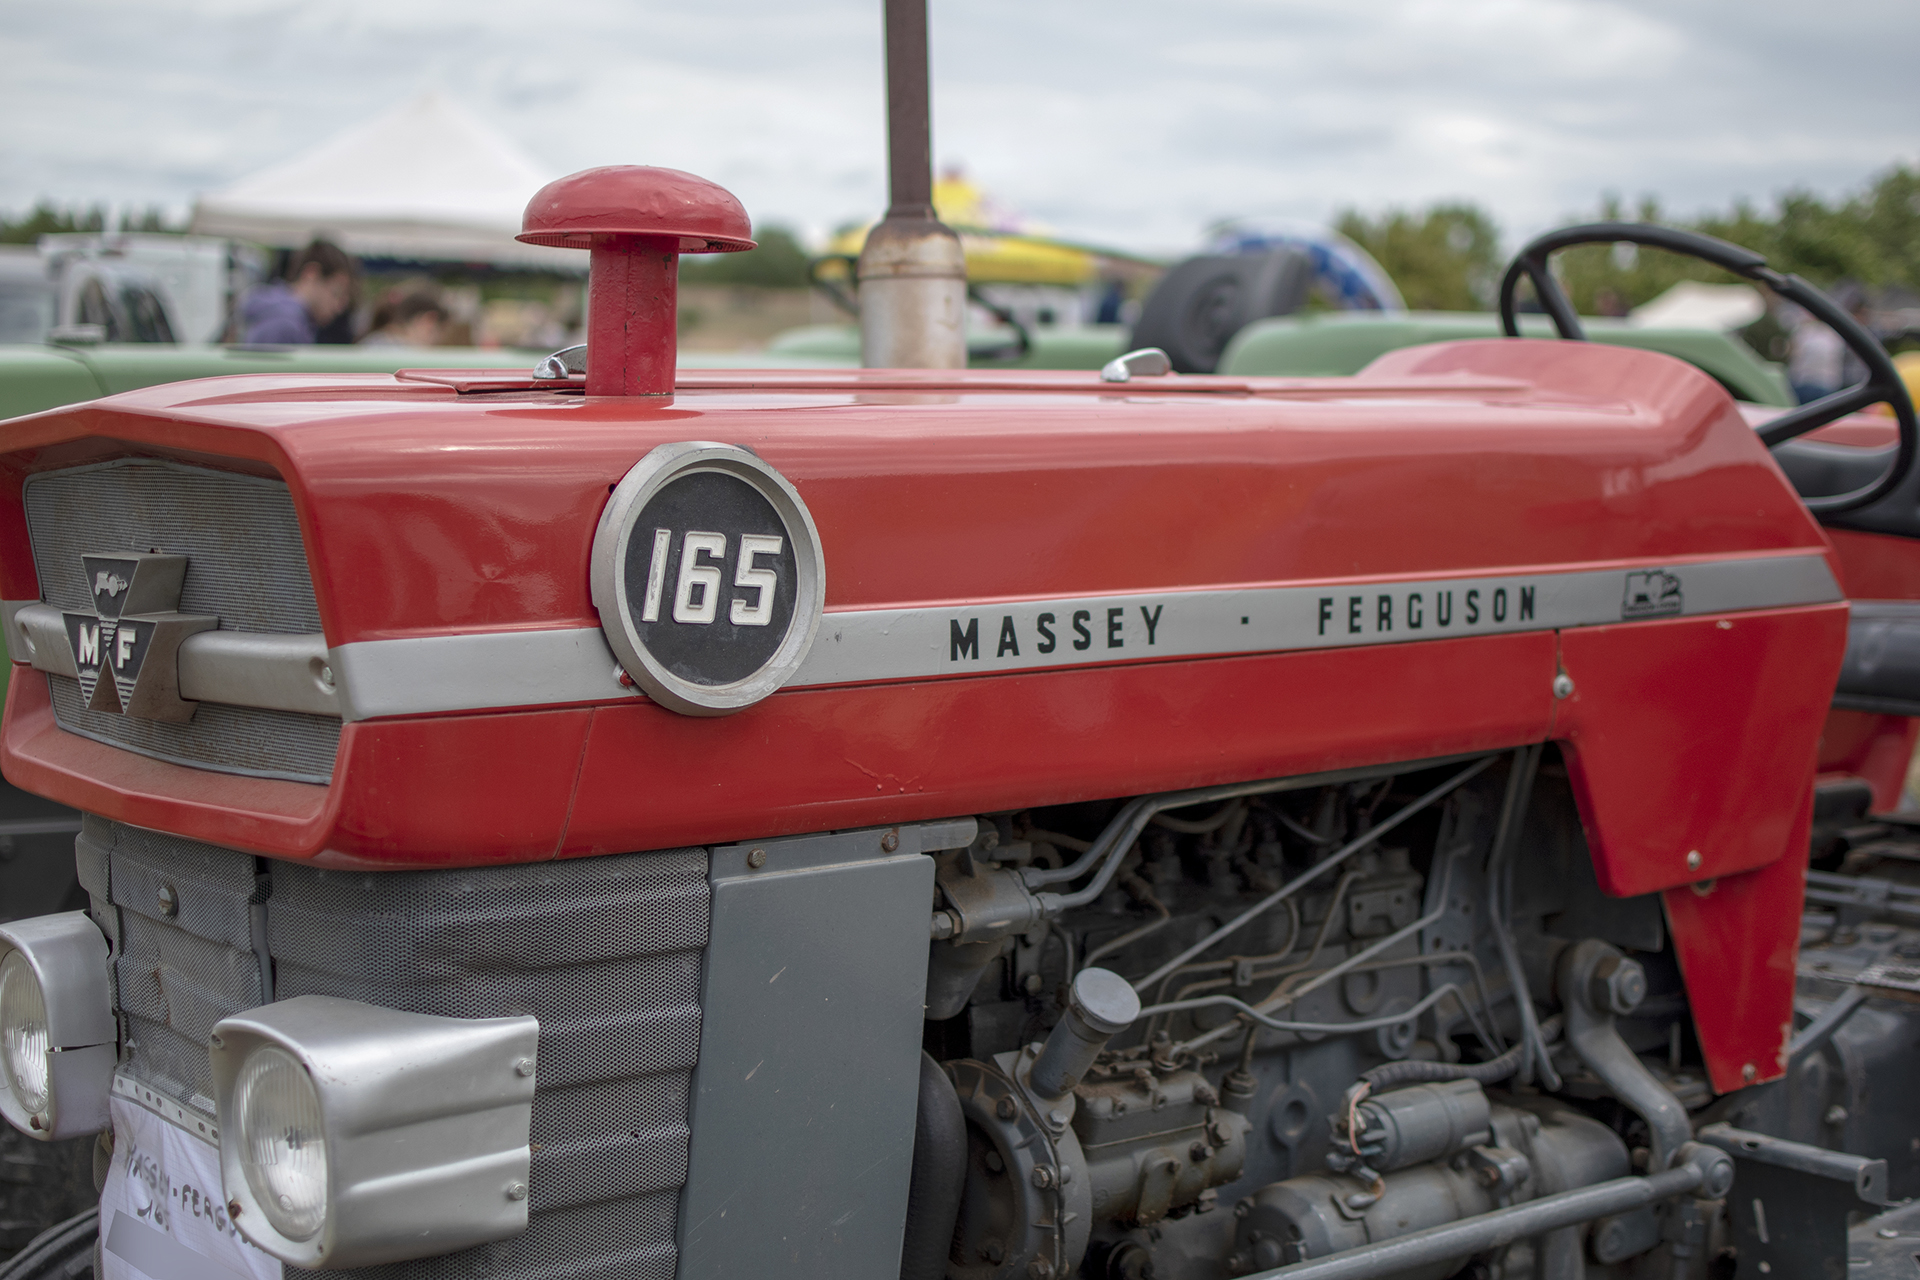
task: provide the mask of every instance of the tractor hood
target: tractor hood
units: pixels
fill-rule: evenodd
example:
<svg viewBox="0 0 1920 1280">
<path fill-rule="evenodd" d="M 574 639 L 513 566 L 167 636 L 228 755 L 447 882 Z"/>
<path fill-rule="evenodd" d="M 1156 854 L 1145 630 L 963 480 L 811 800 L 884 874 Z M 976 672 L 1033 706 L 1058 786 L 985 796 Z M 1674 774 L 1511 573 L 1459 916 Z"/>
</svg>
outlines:
<svg viewBox="0 0 1920 1280">
<path fill-rule="evenodd" d="M 1148 377 L 1108 384 L 1091 374 L 879 371 L 684 374 L 671 397 L 597 397 L 495 373 L 225 378 L 151 388 L 7 423 L 0 448 L 0 574 L 15 665 L 3 741 L 8 778 L 88 811 L 267 854 L 349 865 L 463 865 L 703 843 L 1120 795 L 1561 738 L 1591 803 L 1673 783 L 1680 754 L 1731 753 L 1709 796 L 1691 790 L 1595 857 L 1610 890 L 1639 892 L 1770 862 L 1789 844 L 1797 810 L 1739 823 L 1744 843 L 1685 858 L 1690 824 L 1706 829 L 1729 806 L 1795 807 L 1844 644 L 1845 610 L 1827 543 L 1721 387 L 1679 360 L 1618 348 L 1513 339 L 1398 351 L 1351 379 Z M 719 490 L 666 502 L 630 479 L 663 445 L 723 445 L 775 506 L 783 484 L 801 515 L 754 544 Z M 725 715 L 658 691 L 741 674 L 708 641 L 723 632 L 771 651 L 799 632 L 775 681 Z M 188 719 L 153 718 L 152 677 L 122 678 L 114 609 L 169 620 L 152 641 Z M 602 550 L 617 508 L 626 524 L 617 564 Z M 117 558 L 132 585 L 124 602 L 103 594 Z"/>
</svg>

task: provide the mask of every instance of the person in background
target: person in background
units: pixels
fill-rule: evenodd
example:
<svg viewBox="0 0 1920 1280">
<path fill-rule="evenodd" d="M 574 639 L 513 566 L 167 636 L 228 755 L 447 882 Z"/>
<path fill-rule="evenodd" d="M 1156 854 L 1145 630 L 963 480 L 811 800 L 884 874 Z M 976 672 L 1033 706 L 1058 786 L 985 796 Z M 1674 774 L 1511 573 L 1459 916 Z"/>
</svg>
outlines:
<svg viewBox="0 0 1920 1280">
<path fill-rule="evenodd" d="M 415 291 L 383 304 L 374 317 L 374 327 L 361 341 L 363 345 L 384 346 L 429 347 L 439 346 L 447 317 L 443 306 L 433 294 Z"/>
<path fill-rule="evenodd" d="M 345 314 L 353 303 L 357 280 L 356 263 L 343 250 L 328 241 L 316 240 L 290 258 L 285 279 L 266 282 L 249 293 L 241 307 L 241 340 L 248 344 L 313 344 L 318 330 Z"/>
<path fill-rule="evenodd" d="M 1844 341 L 1829 326 L 1796 306 L 1788 311 L 1791 317 L 1788 347 L 1788 377 L 1799 403 L 1807 404 L 1841 388 L 1843 372 Z"/>
</svg>

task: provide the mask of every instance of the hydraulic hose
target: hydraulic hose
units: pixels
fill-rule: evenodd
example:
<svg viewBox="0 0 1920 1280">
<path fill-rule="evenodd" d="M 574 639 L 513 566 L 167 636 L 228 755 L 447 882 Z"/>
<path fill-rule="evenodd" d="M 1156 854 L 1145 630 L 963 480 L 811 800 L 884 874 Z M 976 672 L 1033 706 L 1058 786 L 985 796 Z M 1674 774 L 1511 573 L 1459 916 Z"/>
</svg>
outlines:
<svg viewBox="0 0 1920 1280">
<path fill-rule="evenodd" d="M 1469 1079 L 1489 1084 L 1506 1080 L 1516 1074 L 1530 1050 L 1524 1039 L 1494 1059 L 1475 1064 L 1451 1063 L 1410 1059 L 1385 1063 L 1362 1073 L 1360 1077 L 1374 1094 L 1409 1084 Z M 1557 1014 L 1540 1025 L 1542 1040 L 1550 1040 L 1557 1034 L 1561 1019 Z"/>
<path fill-rule="evenodd" d="M 931 1056 L 923 1052 L 920 1065 L 919 1094 L 907 1212 L 901 1257 L 900 1280 L 944 1280 L 967 1170 L 967 1140 L 963 1114 L 952 1082 Z"/>
</svg>

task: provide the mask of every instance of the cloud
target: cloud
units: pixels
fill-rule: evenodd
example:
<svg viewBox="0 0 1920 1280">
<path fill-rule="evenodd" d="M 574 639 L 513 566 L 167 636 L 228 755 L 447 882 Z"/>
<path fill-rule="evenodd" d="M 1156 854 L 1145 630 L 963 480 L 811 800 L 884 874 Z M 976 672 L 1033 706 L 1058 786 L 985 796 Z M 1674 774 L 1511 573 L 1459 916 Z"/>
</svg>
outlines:
<svg viewBox="0 0 1920 1280">
<path fill-rule="evenodd" d="M 1920 96 L 1911 92 L 1910 50 L 1920 46 L 1920 7 L 1907 0 L 1828 0 L 1811 22 L 1804 3 L 1775 0 L 1208 0 L 1087 3 L 933 0 L 936 151 L 958 159 L 1005 205 L 1026 210 L 1069 234 L 1177 253 L 1217 217 L 1258 213 L 1323 219 L 1338 209 L 1468 198 L 1488 206 L 1513 239 L 1595 207 L 1601 192 L 1655 193 L 1680 214 L 1802 186 L 1838 194 L 1895 160 L 1920 160 Z M 734 188 L 758 219 L 816 231 L 879 212 L 885 199 L 880 7 L 871 0 L 728 0 L 676 5 L 584 0 L 557 12 L 499 0 L 65 0 L 58 6 L 13 5 L 0 32 L 0 207 L 20 209 L 39 198 L 171 207 L 308 148 L 428 87 L 438 87 L 511 136 L 556 175 L 597 163 L 645 162 L 690 169 Z"/>
</svg>

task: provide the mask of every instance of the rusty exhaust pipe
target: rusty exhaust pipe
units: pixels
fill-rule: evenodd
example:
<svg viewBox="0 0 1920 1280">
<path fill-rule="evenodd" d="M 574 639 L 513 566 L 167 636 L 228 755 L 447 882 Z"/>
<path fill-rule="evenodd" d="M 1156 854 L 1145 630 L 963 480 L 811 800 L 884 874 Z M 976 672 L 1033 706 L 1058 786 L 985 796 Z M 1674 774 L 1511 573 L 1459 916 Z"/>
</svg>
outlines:
<svg viewBox="0 0 1920 1280">
<path fill-rule="evenodd" d="M 927 0 L 886 0 L 885 17 L 890 185 L 890 205 L 885 218 L 869 234 L 858 263 L 862 364 L 871 368 L 963 368 L 967 360 L 964 326 L 967 306 L 965 261 L 958 235 L 938 221 L 932 205 Z"/>
</svg>

